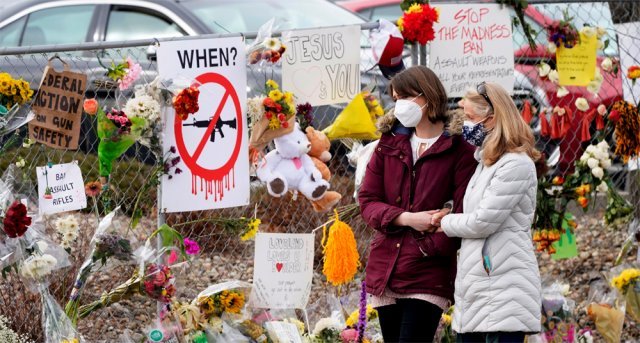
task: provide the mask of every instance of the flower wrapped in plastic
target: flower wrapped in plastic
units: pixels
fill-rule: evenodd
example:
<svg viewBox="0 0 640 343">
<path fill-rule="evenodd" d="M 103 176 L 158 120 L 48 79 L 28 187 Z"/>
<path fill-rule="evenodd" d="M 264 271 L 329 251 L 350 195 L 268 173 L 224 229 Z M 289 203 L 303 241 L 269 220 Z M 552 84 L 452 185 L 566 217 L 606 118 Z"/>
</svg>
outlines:
<svg viewBox="0 0 640 343">
<path fill-rule="evenodd" d="M 569 289 L 569 285 L 562 284 L 555 282 L 550 285 L 544 286 L 542 293 L 542 303 L 543 307 L 542 322 L 543 320 L 542 334 L 547 342 L 574 342 L 576 335 L 576 324 L 573 315 L 573 311 L 575 308 L 575 302 L 565 296 Z"/>
<path fill-rule="evenodd" d="M 130 117 L 144 118 L 145 122 L 140 135 L 139 142 L 150 149 L 156 157 L 162 156 L 161 149 L 162 124 L 161 121 L 161 105 L 163 102 L 162 88 L 160 86 L 160 79 L 158 76 L 155 80 L 148 84 L 136 86 L 135 96 L 127 101 L 124 111 Z"/>
<path fill-rule="evenodd" d="M 78 309 L 80 305 L 80 298 L 88 280 L 90 275 L 94 272 L 97 266 L 105 266 L 108 260 L 116 260 L 124 262 L 133 262 L 133 258 L 131 242 L 120 234 L 114 224 L 114 218 L 119 208 L 117 208 L 105 216 L 100 222 L 90 242 L 89 252 L 86 259 L 79 270 L 73 285 L 69 300 L 65 307 L 65 312 L 75 326 L 77 324 L 78 316 Z"/>
<path fill-rule="evenodd" d="M 640 269 L 629 266 L 619 266 L 612 271 L 611 285 L 617 290 L 626 303 L 626 313 L 633 318 L 636 323 L 640 323 Z"/>
<path fill-rule="evenodd" d="M 0 72 L 0 134 L 14 130 L 28 121 L 16 120 L 21 118 L 16 118 L 18 114 L 20 107 L 29 101 L 33 95 L 33 90 L 31 90 L 29 83 L 21 79 L 16 79 L 6 72 Z M 21 117 L 23 119 L 24 115 L 30 111 L 19 111 L 22 113 Z"/>
<path fill-rule="evenodd" d="M 51 295 L 46 287 L 41 287 L 42 309 L 42 321 L 45 338 L 45 343 L 81 343 L 85 341 L 76 330 L 75 327 L 71 321 L 66 315 L 53 296 Z"/>
<path fill-rule="evenodd" d="M 100 169 L 100 176 L 107 178 L 111 174 L 113 162 L 128 150 L 139 138 L 146 124 L 146 119 L 139 117 L 130 117 L 124 112 L 113 108 L 109 113 L 105 113 L 102 109 L 99 109 L 97 114 L 98 124 L 97 130 L 100 140 L 98 148 L 98 153 Z"/>
<path fill-rule="evenodd" d="M 274 17 L 260 27 L 256 38 L 251 45 L 248 45 L 246 49 L 248 63 L 251 64 L 277 63 L 280 59 L 286 50 L 285 46 L 279 38 L 273 37 L 273 33 L 277 28 L 278 24 Z"/>
<path fill-rule="evenodd" d="M 623 300 L 616 300 L 616 296 L 607 286 L 605 282 L 600 280 L 595 282 L 590 285 L 589 298 L 590 303 L 587 308 L 587 313 L 594 322 L 597 330 L 607 343 L 619 343 L 624 322 L 625 312 L 625 304 Z"/>
</svg>

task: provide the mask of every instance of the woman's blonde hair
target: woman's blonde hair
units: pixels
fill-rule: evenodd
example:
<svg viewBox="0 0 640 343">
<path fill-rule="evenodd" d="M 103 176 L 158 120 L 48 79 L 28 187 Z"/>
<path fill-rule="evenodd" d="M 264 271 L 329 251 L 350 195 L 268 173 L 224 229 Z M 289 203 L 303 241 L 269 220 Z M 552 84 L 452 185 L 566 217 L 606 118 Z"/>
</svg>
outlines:
<svg viewBox="0 0 640 343">
<path fill-rule="evenodd" d="M 535 140 L 532 132 L 530 128 L 522 118 L 514 102 L 506 90 L 498 84 L 492 83 L 485 83 L 486 94 L 491 102 L 492 107 L 487 101 L 484 96 L 475 91 L 470 91 L 465 95 L 464 102 L 471 105 L 475 113 L 483 117 L 494 116 L 494 127 L 487 136 L 483 144 L 483 162 L 487 165 L 492 165 L 498 161 L 505 153 L 514 152 L 525 152 L 532 160 L 536 161 L 540 158 L 540 154 L 535 148 Z"/>
</svg>

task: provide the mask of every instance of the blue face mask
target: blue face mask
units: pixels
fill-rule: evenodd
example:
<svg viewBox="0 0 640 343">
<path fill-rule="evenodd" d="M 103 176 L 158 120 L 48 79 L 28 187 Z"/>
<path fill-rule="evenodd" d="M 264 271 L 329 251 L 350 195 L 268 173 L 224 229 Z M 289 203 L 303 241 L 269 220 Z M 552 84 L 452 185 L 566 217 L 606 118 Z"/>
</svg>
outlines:
<svg viewBox="0 0 640 343">
<path fill-rule="evenodd" d="M 469 143 L 477 147 L 481 147 L 486 137 L 487 133 L 484 126 L 483 122 L 475 123 L 469 121 L 465 121 L 463 125 L 463 138 Z"/>
</svg>

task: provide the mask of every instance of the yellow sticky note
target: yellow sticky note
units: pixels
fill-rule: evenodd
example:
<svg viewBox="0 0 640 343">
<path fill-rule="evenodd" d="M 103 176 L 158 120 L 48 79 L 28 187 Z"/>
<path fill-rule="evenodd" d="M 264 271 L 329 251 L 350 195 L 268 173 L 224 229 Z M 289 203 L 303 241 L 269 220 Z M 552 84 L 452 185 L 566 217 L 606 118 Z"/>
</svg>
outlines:
<svg viewBox="0 0 640 343">
<path fill-rule="evenodd" d="M 580 32 L 580 43 L 570 49 L 566 48 L 562 45 L 557 48 L 556 55 L 557 68 L 559 75 L 559 84 L 562 86 L 587 86 L 590 81 L 594 79 L 596 67 L 596 55 L 598 44 L 598 40 L 597 35 L 587 36 Z"/>
</svg>

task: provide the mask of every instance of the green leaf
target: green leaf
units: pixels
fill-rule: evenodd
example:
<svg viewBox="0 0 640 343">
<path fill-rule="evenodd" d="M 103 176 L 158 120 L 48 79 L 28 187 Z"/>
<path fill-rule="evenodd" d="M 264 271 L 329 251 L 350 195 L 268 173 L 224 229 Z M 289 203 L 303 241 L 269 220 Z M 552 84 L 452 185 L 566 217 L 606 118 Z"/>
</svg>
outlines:
<svg viewBox="0 0 640 343">
<path fill-rule="evenodd" d="M 608 38 L 606 41 L 605 39 L 604 46 L 603 50 L 606 50 L 610 44 L 610 40 Z"/>
<path fill-rule="evenodd" d="M 132 229 L 135 229 L 139 223 L 143 215 L 142 210 L 139 208 L 137 208 L 132 215 L 132 221 L 131 225 Z"/>
</svg>

